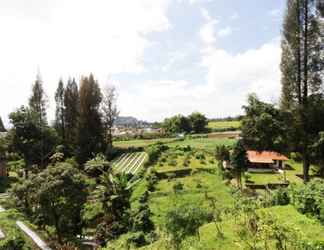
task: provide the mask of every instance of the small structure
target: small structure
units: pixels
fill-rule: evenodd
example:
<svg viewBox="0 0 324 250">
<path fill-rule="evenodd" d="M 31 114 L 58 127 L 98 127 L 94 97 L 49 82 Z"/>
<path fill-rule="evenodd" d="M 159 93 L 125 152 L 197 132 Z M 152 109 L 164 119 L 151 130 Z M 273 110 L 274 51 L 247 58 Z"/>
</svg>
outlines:
<svg viewBox="0 0 324 250">
<path fill-rule="evenodd" d="M 289 159 L 285 156 L 277 152 L 271 151 L 258 151 L 249 150 L 247 151 L 248 165 L 248 171 L 255 172 L 271 172 L 276 171 L 283 168 L 283 162 L 288 160 Z"/>
</svg>

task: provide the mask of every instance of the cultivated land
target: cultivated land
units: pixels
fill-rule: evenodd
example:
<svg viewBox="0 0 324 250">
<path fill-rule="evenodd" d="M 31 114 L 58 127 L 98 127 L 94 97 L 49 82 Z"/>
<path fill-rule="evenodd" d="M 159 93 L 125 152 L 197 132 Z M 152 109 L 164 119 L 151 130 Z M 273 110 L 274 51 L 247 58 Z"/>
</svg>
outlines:
<svg viewBox="0 0 324 250">
<path fill-rule="evenodd" d="M 229 210 L 233 209 L 235 201 L 235 191 L 230 185 L 226 185 L 219 172 L 214 156 L 209 150 L 216 145 L 223 143 L 230 145 L 233 141 L 223 140 L 214 140 L 211 146 L 206 139 L 192 139 L 179 142 L 168 143 L 169 149 L 161 154 L 158 160 L 150 169 L 156 171 L 158 175 L 163 174 L 158 180 L 154 189 L 149 196 L 148 204 L 152 213 L 151 218 L 158 232 L 163 231 L 164 224 L 166 220 L 167 212 L 182 205 L 190 205 L 194 204 L 208 211 L 211 207 L 210 200 L 206 197 L 213 198 L 216 202 L 218 207 L 224 210 Z M 196 237 L 188 237 L 185 241 L 181 249 L 223 249 L 227 250 L 238 249 L 245 249 L 238 235 L 238 229 L 233 217 L 230 215 L 224 217 L 220 225 L 224 234 L 223 240 L 217 237 L 215 223 L 208 223 L 200 227 L 199 231 L 200 238 L 199 242 Z M 299 232 L 303 232 L 301 236 L 308 240 L 319 241 L 324 240 L 324 228 L 318 220 L 306 216 L 300 213 L 291 205 L 257 209 L 257 213 L 261 214 L 265 213 L 277 219 L 280 224 L 288 225 Z M 147 181 L 144 177 L 136 186 L 131 198 L 131 205 L 134 210 L 140 205 L 139 200 L 146 190 Z M 291 160 L 287 163 L 293 167 L 287 174 L 287 178 L 292 182 L 301 183 L 301 179 L 294 174 L 301 174 L 301 164 Z M 275 182 L 279 182 L 277 174 L 251 174 L 254 181 L 258 183 Z M 162 238 L 147 246 L 140 248 L 141 249 L 165 250 L 171 248 L 165 242 L 165 238 Z M 122 236 L 117 240 L 112 242 L 108 249 L 121 249 L 125 247 L 126 239 L 131 235 L 127 234 Z M 180 190 L 175 191 L 175 186 L 183 186 Z M 184 171 L 189 173 L 182 176 Z"/>
<path fill-rule="evenodd" d="M 213 129 L 223 129 L 234 128 L 239 129 L 241 122 L 239 121 L 210 121 L 208 124 L 208 128 Z"/>
<path fill-rule="evenodd" d="M 125 153 L 120 156 L 112 162 L 112 166 L 115 171 L 119 172 L 135 174 L 142 168 L 147 157 L 146 153 L 144 152 L 136 152 L 132 153 Z"/>
</svg>

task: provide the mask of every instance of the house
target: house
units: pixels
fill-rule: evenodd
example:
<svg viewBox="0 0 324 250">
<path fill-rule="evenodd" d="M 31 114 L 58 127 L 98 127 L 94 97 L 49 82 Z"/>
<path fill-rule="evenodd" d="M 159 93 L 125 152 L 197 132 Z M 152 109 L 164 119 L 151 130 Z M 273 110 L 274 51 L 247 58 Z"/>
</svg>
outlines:
<svg viewBox="0 0 324 250">
<path fill-rule="evenodd" d="M 276 171 L 283 168 L 283 162 L 288 160 L 289 159 L 285 156 L 277 152 L 271 151 L 258 151 L 249 150 L 247 151 L 248 165 L 248 171 L 253 172 L 271 172 Z"/>
</svg>

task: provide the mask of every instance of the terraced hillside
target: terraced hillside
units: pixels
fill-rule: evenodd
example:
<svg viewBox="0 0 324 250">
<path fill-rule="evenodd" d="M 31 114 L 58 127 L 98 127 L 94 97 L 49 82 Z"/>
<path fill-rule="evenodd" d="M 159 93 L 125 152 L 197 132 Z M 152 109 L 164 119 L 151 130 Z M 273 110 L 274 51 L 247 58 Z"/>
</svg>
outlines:
<svg viewBox="0 0 324 250">
<path fill-rule="evenodd" d="M 125 153 L 115 160 L 112 165 L 114 169 L 118 172 L 121 172 L 135 174 L 143 167 L 145 160 L 147 156 L 145 152 L 136 152 L 132 153 Z"/>
</svg>

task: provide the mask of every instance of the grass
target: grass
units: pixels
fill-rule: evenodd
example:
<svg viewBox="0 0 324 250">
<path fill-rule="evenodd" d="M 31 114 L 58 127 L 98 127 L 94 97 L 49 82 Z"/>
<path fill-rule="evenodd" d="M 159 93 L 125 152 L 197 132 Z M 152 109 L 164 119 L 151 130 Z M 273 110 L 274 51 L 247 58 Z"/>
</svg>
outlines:
<svg viewBox="0 0 324 250">
<path fill-rule="evenodd" d="M 157 139 L 140 139 L 121 141 L 115 141 L 114 144 L 115 147 L 127 148 L 130 147 L 145 147 L 158 142 L 168 143 L 173 141 L 176 139 L 174 138 L 161 138 Z"/>
<path fill-rule="evenodd" d="M 234 143 L 238 140 L 233 139 L 229 139 L 223 138 L 225 139 L 207 138 L 199 138 L 195 139 L 185 139 L 181 141 L 176 141 L 168 143 L 169 146 L 171 147 L 182 146 L 180 147 L 189 146 L 196 149 L 202 149 L 207 150 L 213 153 L 216 147 L 217 146 L 222 145 L 226 145 L 230 146 L 235 144 Z"/>
<path fill-rule="evenodd" d="M 239 121 L 210 121 L 208 124 L 208 128 L 213 129 L 220 129 L 235 128 L 239 129 L 239 128 L 241 124 L 241 122 Z"/>
<path fill-rule="evenodd" d="M 259 184 L 278 183 L 282 183 L 284 179 L 283 180 L 283 175 L 278 173 L 249 173 L 251 176 L 250 180 L 254 182 L 254 184 Z M 303 183 L 303 180 L 299 177 L 296 174 L 301 175 L 303 174 L 302 163 L 295 161 L 291 159 L 286 162 L 286 163 L 291 167 L 286 169 L 286 176 L 287 180 L 291 183 L 295 183 L 300 184 L 298 183 Z M 309 172 L 312 174 L 312 171 Z"/>
<path fill-rule="evenodd" d="M 302 233 L 302 238 L 307 239 L 313 241 L 324 241 L 324 227 L 317 221 L 299 213 L 293 206 L 289 205 L 285 206 L 277 206 L 269 208 L 261 209 L 269 213 L 274 217 L 281 223 L 286 224 Z M 226 250 L 239 249 L 244 249 L 239 243 L 239 238 L 236 233 L 237 227 L 232 218 L 223 222 L 222 226 L 225 238 L 223 239 L 216 238 L 216 231 L 215 224 L 211 223 L 205 225 L 200 228 L 201 242 L 203 242 L 206 247 L 205 249 L 222 249 Z"/>
</svg>

